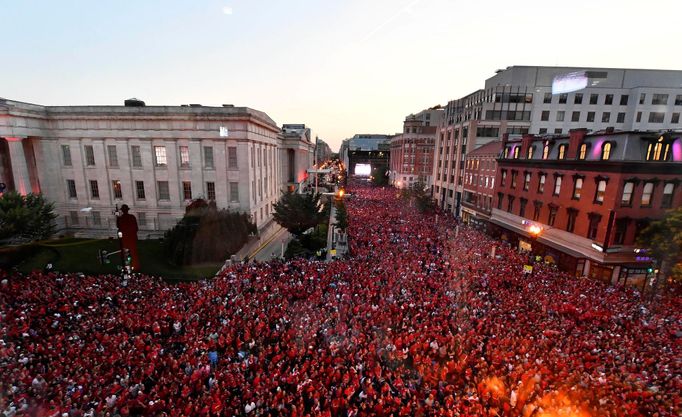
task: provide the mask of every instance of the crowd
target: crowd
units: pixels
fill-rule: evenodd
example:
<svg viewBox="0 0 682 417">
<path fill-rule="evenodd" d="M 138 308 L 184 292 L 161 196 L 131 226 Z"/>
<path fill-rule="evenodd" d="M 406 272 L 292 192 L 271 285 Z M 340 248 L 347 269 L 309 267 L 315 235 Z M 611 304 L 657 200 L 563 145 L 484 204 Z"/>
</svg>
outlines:
<svg viewBox="0 0 682 417">
<path fill-rule="evenodd" d="M 26 276 L 3 271 L 0 286 L 0 416 L 326 416 L 678 416 L 682 414 L 681 306 L 679 297 L 667 297 L 653 308 L 641 300 L 635 290 L 608 286 L 538 265 L 532 276 L 522 274 L 523 258 L 513 250 L 444 216 L 426 218 L 395 195 L 395 190 L 359 187 L 348 202 L 350 259 L 325 262 L 302 259 L 230 266 L 212 280 L 170 285 L 154 277 L 136 276 L 123 287 L 119 277 L 35 272 Z"/>
</svg>

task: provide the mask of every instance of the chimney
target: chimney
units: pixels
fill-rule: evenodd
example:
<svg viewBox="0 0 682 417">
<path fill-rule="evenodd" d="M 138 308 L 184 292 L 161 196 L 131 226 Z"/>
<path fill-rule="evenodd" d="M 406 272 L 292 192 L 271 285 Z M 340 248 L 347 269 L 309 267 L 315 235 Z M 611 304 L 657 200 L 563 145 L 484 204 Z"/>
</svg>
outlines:
<svg viewBox="0 0 682 417">
<path fill-rule="evenodd" d="M 587 129 L 583 128 L 577 129 L 571 129 L 569 133 L 569 140 L 568 149 L 566 155 L 566 159 L 575 159 L 577 155 L 578 150 L 582 142 L 588 131 Z"/>
</svg>

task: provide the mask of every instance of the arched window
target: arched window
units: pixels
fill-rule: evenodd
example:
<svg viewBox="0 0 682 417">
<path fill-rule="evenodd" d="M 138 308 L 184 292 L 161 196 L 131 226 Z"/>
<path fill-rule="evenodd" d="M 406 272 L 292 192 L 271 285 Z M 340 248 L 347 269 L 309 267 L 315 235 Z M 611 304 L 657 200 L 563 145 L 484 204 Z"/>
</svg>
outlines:
<svg viewBox="0 0 682 417">
<path fill-rule="evenodd" d="M 565 159 L 566 144 L 563 144 L 559 146 L 558 151 L 558 157 L 557 159 L 561 160 Z"/>
<path fill-rule="evenodd" d="M 607 142 L 603 144 L 602 149 L 601 160 L 609 160 L 612 147 L 612 144 L 609 142 Z"/>
<path fill-rule="evenodd" d="M 530 146 L 527 151 L 527 159 L 532 159 L 533 157 L 535 147 L 534 146 Z"/>
<path fill-rule="evenodd" d="M 545 144 L 543 148 L 543 159 L 548 159 L 549 153 L 549 145 L 547 144 Z"/>
<path fill-rule="evenodd" d="M 579 153 L 579 158 L 580 160 L 584 160 L 586 159 L 587 151 L 587 145 L 588 144 L 584 143 L 580 146 Z"/>
<path fill-rule="evenodd" d="M 646 160 L 649 161 L 665 161 L 668 159 L 670 151 L 670 141 L 665 141 L 666 137 L 662 136 L 657 140 L 659 141 L 649 143 L 647 151 Z"/>
<path fill-rule="evenodd" d="M 519 157 L 520 148 L 519 146 L 515 146 L 513 152 L 513 159 L 518 159 Z"/>
</svg>

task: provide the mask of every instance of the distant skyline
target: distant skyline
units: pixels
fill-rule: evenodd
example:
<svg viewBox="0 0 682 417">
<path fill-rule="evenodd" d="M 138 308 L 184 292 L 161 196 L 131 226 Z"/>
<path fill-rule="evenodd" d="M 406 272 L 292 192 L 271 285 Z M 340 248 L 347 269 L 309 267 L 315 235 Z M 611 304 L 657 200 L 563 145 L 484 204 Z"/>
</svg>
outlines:
<svg viewBox="0 0 682 417">
<path fill-rule="evenodd" d="M 266 112 L 278 124 L 305 123 L 336 152 L 342 140 L 358 133 L 392 134 L 400 131 L 405 116 L 478 90 L 497 69 L 515 65 L 582 66 L 682 70 L 681 44 L 677 21 L 682 12 L 682 3 L 674 0 L 631 1 L 575 0 L 570 2 L 524 1 L 465 2 L 442 0 L 376 0 L 320 1 L 208 0 L 34 1 L 0 1 L 0 35 L 3 40 L 0 97 L 45 105 L 122 104 L 124 99 L 136 96 L 150 105 L 176 105 L 192 103 L 246 106 Z"/>
</svg>

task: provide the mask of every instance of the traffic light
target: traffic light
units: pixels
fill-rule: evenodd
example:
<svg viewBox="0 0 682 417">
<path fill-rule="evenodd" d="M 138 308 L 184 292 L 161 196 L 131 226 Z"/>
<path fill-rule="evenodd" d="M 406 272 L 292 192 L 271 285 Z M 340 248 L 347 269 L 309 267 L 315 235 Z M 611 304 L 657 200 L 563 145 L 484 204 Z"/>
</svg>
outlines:
<svg viewBox="0 0 682 417">
<path fill-rule="evenodd" d="M 132 263 L 132 258 L 130 250 L 127 248 L 123 248 L 123 253 L 124 265 L 126 266 L 130 266 Z"/>
</svg>

